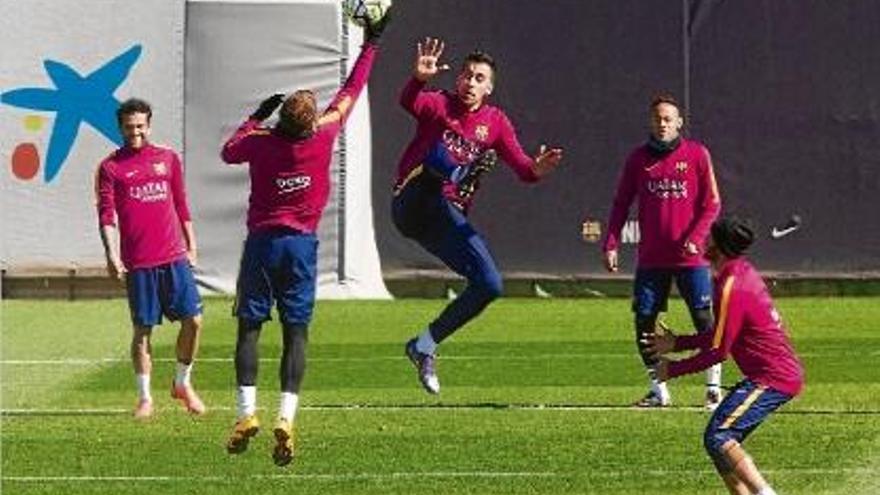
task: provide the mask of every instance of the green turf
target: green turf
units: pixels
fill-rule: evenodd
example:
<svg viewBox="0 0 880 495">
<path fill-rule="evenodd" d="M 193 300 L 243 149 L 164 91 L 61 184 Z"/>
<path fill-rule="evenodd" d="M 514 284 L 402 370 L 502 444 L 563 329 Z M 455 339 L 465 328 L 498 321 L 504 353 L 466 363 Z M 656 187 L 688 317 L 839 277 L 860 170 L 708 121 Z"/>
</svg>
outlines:
<svg viewBox="0 0 880 495">
<path fill-rule="evenodd" d="M 309 367 L 297 424 L 298 457 L 290 468 L 278 469 L 270 462 L 270 435 L 261 432 L 245 455 L 229 456 L 222 447 L 234 419 L 234 375 L 231 360 L 235 334 L 227 299 L 208 299 L 201 357 L 193 378 L 210 409 L 203 418 L 190 418 L 165 396 L 173 371 L 174 326 L 158 328 L 154 341 L 154 388 L 159 414 L 149 423 L 136 423 L 128 414 L 134 402 L 133 377 L 127 354 L 129 334 L 125 301 L 59 302 L 3 301 L 0 340 L 2 403 L 2 492 L 27 494 L 290 493 L 480 493 L 725 494 L 701 448 L 701 435 L 707 415 L 695 408 L 702 398 L 701 376 L 688 377 L 671 384 L 677 407 L 662 411 L 636 411 L 624 407 L 644 391 L 644 374 L 633 350 L 627 300 L 561 300 L 505 299 L 491 306 L 483 316 L 442 346 L 439 370 L 444 390 L 439 398 L 427 396 L 417 384 L 411 365 L 402 357 L 402 343 L 443 307 L 443 300 L 403 300 L 391 302 L 320 302 L 312 328 Z M 777 301 L 808 371 L 805 393 L 774 416 L 745 444 L 781 494 L 880 494 L 880 360 L 880 298 L 819 299 L 793 298 Z M 280 339 L 277 325 L 268 324 L 263 332 L 260 392 L 261 418 L 269 424 L 275 409 Z M 687 318 L 677 300 L 667 318 L 674 326 L 686 327 Z M 724 381 L 732 384 L 737 374 L 728 365 Z"/>
</svg>

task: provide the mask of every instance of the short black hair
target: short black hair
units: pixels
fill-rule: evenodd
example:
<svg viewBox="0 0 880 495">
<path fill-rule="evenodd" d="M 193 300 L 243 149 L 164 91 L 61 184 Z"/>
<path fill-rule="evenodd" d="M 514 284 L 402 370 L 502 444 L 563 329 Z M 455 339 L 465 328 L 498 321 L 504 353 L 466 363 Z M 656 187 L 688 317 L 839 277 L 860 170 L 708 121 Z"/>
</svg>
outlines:
<svg viewBox="0 0 880 495">
<path fill-rule="evenodd" d="M 651 111 L 656 107 L 661 104 L 668 104 L 674 106 L 679 110 L 679 114 L 683 115 L 683 110 L 677 99 L 670 93 L 666 92 L 661 92 L 654 95 L 651 101 L 650 106 Z"/>
<path fill-rule="evenodd" d="M 497 70 L 496 63 L 493 57 L 484 51 L 478 50 L 474 50 L 465 57 L 462 64 L 462 69 L 471 63 L 482 63 L 488 65 L 492 70 L 492 82 L 495 82 L 497 75 Z"/>
<path fill-rule="evenodd" d="M 117 119 L 118 123 L 121 123 L 124 116 L 136 113 L 143 113 L 147 115 L 147 122 L 150 122 L 152 115 L 152 109 L 150 104 L 144 100 L 136 98 L 131 98 L 123 102 L 122 102 L 116 112 Z"/>
<path fill-rule="evenodd" d="M 711 235 L 715 245 L 723 254 L 729 258 L 735 258 L 740 256 L 751 246 L 755 239 L 754 229 L 750 221 L 741 219 L 735 216 L 727 216 L 719 219 L 712 224 L 711 229 Z"/>
</svg>

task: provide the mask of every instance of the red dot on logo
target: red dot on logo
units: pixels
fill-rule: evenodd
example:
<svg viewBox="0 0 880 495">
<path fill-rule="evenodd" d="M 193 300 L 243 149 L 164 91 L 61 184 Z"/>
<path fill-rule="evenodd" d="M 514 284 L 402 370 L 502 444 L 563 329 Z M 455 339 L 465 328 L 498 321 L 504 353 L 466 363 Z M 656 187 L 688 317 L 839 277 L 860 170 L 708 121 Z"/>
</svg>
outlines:
<svg viewBox="0 0 880 495">
<path fill-rule="evenodd" d="M 16 146 L 13 152 L 11 159 L 11 166 L 13 174 L 19 179 L 24 180 L 30 180 L 35 177 L 39 169 L 40 161 L 39 152 L 36 146 L 32 143 L 21 143 Z"/>
</svg>

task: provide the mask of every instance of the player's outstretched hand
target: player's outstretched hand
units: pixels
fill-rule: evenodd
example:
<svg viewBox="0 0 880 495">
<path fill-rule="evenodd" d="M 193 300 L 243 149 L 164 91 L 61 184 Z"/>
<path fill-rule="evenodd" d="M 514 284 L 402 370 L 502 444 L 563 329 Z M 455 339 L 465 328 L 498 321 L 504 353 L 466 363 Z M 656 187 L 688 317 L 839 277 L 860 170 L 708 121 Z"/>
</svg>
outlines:
<svg viewBox="0 0 880 495">
<path fill-rule="evenodd" d="M 548 148 L 544 145 L 541 145 L 538 153 L 534 158 L 533 172 L 539 177 L 542 177 L 548 174 L 558 166 L 563 157 L 563 150 L 560 148 Z"/>
<path fill-rule="evenodd" d="M 282 103 L 284 101 L 285 95 L 280 93 L 277 93 L 262 101 L 257 109 L 251 114 L 250 118 L 261 122 L 267 119 Z"/>
<path fill-rule="evenodd" d="M 449 66 L 445 64 L 440 64 L 439 60 L 445 48 L 445 43 L 441 40 L 436 38 L 426 37 L 424 42 L 417 42 L 417 54 L 414 65 L 413 76 L 417 79 L 424 82 L 428 81 L 441 71 L 449 70 Z"/>
<path fill-rule="evenodd" d="M 646 345 L 645 351 L 651 358 L 658 359 L 674 350 L 676 338 L 675 334 L 668 330 L 662 333 L 655 332 L 647 335 L 642 343 Z"/>
</svg>

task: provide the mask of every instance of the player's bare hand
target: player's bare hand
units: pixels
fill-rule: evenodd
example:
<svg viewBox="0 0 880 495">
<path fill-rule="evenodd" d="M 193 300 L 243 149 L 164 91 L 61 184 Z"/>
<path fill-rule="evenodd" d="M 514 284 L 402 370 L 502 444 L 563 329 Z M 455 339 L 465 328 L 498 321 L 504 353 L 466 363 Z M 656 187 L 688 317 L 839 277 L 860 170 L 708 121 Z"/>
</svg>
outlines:
<svg viewBox="0 0 880 495">
<path fill-rule="evenodd" d="M 558 166 L 563 157 L 563 150 L 560 148 L 549 148 L 545 145 L 541 145 L 538 153 L 534 158 L 533 172 L 539 177 L 542 177 L 548 174 Z"/>
<path fill-rule="evenodd" d="M 112 258 L 107 258 L 107 267 L 108 275 L 112 278 L 118 280 L 123 280 L 127 271 L 124 265 L 118 257 Z"/>
<path fill-rule="evenodd" d="M 417 43 L 417 54 L 414 66 L 413 74 L 416 79 L 424 82 L 430 80 L 438 73 L 449 69 L 449 65 L 440 63 L 440 58 L 445 48 L 445 43 L 441 40 L 437 38 L 426 37 L 424 41 Z"/>
<path fill-rule="evenodd" d="M 197 266 L 198 258 L 198 254 L 197 249 L 193 248 L 187 251 L 187 257 L 189 264 L 193 267 Z"/>
<path fill-rule="evenodd" d="M 604 258 L 605 268 L 610 272 L 617 272 L 619 268 L 618 261 L 618 252 L 615 248 L 604 252 Z"/>
<path fill-rule="evenodd" d="M 643 344 L 645 345 L 645 353 L 649 355 L 651 358 L 658 359 L 664 355 L 673 351 L 675 347 L 676 336 L 671 332 L 660 333 L 656 332 L 645 336 Z"/>
<path fill-rule="evenodd" d="M 690 241 L 686 241 L 683 246 L 683 251 L 686 256 L 695 256 L 699 254 L 700 250 L 696 243 Z"/>
</svg>

